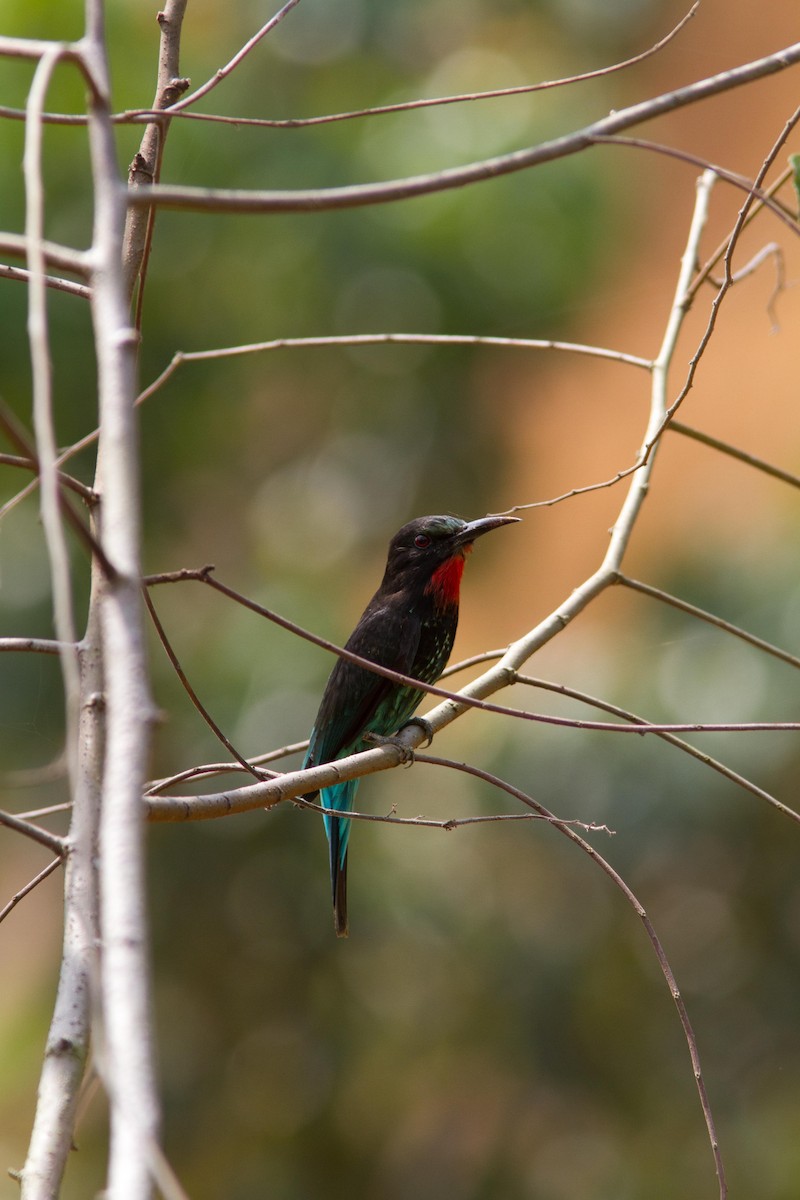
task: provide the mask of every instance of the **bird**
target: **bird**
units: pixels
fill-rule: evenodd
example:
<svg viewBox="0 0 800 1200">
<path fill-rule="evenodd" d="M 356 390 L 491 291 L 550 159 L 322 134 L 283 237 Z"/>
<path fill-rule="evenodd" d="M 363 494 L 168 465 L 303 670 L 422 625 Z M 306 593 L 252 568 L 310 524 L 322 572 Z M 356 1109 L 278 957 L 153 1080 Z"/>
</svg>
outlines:
<svg viewBox="0 0 800 1200">
<path fill-rule="evenodd" d="M 467 522 L 448 514 L 417 518 L 404 525 L 391 539 L 383 579 L 346 643 L 345 649 L 377 664 L 431 685 L 441 676 L 450 654 L 457 629 L 461 580 L 467 554 L 471 551 L 474 541 L 490 531 L 520 519 L 509 516 L 491 516 Z M 381 738 L 389 738 L 407 724 L 426 693 L 421 689 L 395 682 L 339 656 L 329 676 L 312 729 L 303 767 L 319 766 L 368 748 Z M 347 868 L 351 820 L 326 813 L 322 815 L 328 840 L 335 935 L 348 937 Z M 322 789 L 321 807 L 346 814 L 352 811 L 359 779 L 350 779 Z M 320 791 L 306 793 L 305 800 L 315 801 Z"/>
</svg>

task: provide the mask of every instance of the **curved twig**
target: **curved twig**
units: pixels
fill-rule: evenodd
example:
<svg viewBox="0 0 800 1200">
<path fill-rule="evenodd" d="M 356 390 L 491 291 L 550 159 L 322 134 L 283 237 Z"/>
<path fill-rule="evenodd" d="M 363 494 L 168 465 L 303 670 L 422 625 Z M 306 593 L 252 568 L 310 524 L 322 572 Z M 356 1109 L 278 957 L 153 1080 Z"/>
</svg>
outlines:
<svg viewBox="0 0 800 1200">
<path fill-rule="evenodd" d="M 485 814 L 459 818 L 435 819 L 422 816 L 412 817 L 398 817 L 394 810 L 388 814 L 382 814 L 348 811 L 348 820 L 436 829 L 447 832 L 471 825 L 515 821 L 543 820 L 580 828 L 587 832 L 601 832 L 613 837 L 615 832 L 606 825 L 588 822 L 575 818 L 563 818 L 549 817 L 540 812 L 522 813 Z M 297 806 L 324 816 L 340 816 L 342 811 L 329 808 L 298 796 L 291 802 Z M 467 765 L 415 754 L 414 761 L 439 765 L 450 765 L 457 769 L 464 767 L 469 770 Z"/>
<path fill-rule="evenodd" d="M 59 855 L 54 859 L 13 896 L 0 911 L 0 923 L 4 920 L 22 899 L 32 891 L 61 865 L 63 857 Z"/>
<path fill-rule="evenodd" d="M 594 144 L 624 147 L 648 151 L 672 158 L 703 170 L 710 170 L 721 180 L 745 192 L 749 198 L 757 200 L 760 206 L 769 209 L 794 235 L 800 235 L 800 226 L 795 218 L 786 212 L 784 208 L 775 202 L 768 192 L 762 190 L 757 183 L 738 173 L 713 163 L 702 157 L 679 148 L 647 139 L 604 135 L 593 138 Z"/>
<path fill-rule="evenodd" d="M 713 1155 L 719 1186 L 720 1200 L 727 1198 L 727 1183 L 713 1116 L 701 1066 L 697 1042 L 686 1006 L 661 941 L 646 911 L 630 887 L 608 861 L 604 858 L 570 826 L 557 818 L 536 800 L 495 775 L 470 765 L 426 755 L 416 755 L 418 761 L 462 771 L 503 790 L 540 815 L 577 846 L 605 873 L 622 893 L 641 921 L 655 953 L 662 973 L 677 1009 L 690 1057 L 693 1073 Z"/>
<path fill-rule="evenodd" d="M 72 490 L 78 495 L 90 506 L 96 502 L 97 497 L 94 489 L 66 473 L 59 471 L 58 476 L 60 484 Z M 39 465 L 36 459 L 28 456 L 0 453 L 0 464 L 39 473 Z"/>
<path fill-rule="evenodd" d="M 263 778 L 262 773 L 253 766 L 237 750 L 211 716 L 200 700 L 188 679 L 162 625 L 148 592 L 147 586 L 142 586 L 142 595 L 158 637 L 173 668 L 193 705 L 217 738 L 228 750 L 244 770 L 257 778 Z"/>
</svg>

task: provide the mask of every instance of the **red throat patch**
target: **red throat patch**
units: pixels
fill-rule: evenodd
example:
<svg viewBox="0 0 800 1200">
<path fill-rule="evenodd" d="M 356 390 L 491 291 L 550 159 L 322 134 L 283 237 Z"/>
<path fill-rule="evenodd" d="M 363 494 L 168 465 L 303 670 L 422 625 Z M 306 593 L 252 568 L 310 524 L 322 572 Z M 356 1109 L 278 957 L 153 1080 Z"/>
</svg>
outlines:
<svg viewBox="0 0 800 1200">
<path fill-rule="evenodd" d="M 457 606 L 459 602 L 460 586 L 465 563 L 465 553 L 472 549 L 471 545 L 466 546 L 452 557 L 443 562 L 433 573 L 425 589 L 426 594 L 433 594 L 437 605 L 444 607 Z"/>
</svg>

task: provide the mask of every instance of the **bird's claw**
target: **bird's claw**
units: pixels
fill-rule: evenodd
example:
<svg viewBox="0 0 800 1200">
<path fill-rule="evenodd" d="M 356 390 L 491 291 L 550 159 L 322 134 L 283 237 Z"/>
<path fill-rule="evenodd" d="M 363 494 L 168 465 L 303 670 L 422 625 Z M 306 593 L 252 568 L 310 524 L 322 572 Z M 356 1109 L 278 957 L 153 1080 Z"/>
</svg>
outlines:
<svg viewBox="0 0 800 1200">
<path fill-rule="evenodd" d="M 415 725 L 422 729 L 425 739 L 424 747 L 428 747 L 433 743 L 434 732 L 431 724 L 426 718 L 418 716 L 413 716 L 404 724 L 403 729 L 411 725 Z"/>
<path fill-rule="evenodd" d="M 389 736 L 381 735 L 373 732 L 369 732 L 363 735 L 363 740 L 379 746 L 385 745 L 395 747 L 399 752 L 401 756 L 401 762 L 407 766 L 413 763 L 415 756 L 414 749 L 408 746 L 400 740 L 399 734 Z"/>
</svg>

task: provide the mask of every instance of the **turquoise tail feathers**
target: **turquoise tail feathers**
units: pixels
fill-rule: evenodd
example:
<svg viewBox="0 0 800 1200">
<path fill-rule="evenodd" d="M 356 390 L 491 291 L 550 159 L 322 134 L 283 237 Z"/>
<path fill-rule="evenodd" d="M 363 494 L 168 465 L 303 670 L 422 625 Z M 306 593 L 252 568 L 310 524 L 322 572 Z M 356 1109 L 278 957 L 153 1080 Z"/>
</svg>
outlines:
<svg viewBox="0 0 800 1200">
<path fill-rule="evenodd" d="M 347 853 L 351 823 L 349 819 L 333 817 L 325 814 L 323 818 L 329 842 L 331 882 L 336 935 L 340 937 L 348 937 L 347 892 Z M 353 779 L 322 790 L 320 798 L 323 807 L 347 813 L 352 811 L 359 780 Z"/>
</svg>

